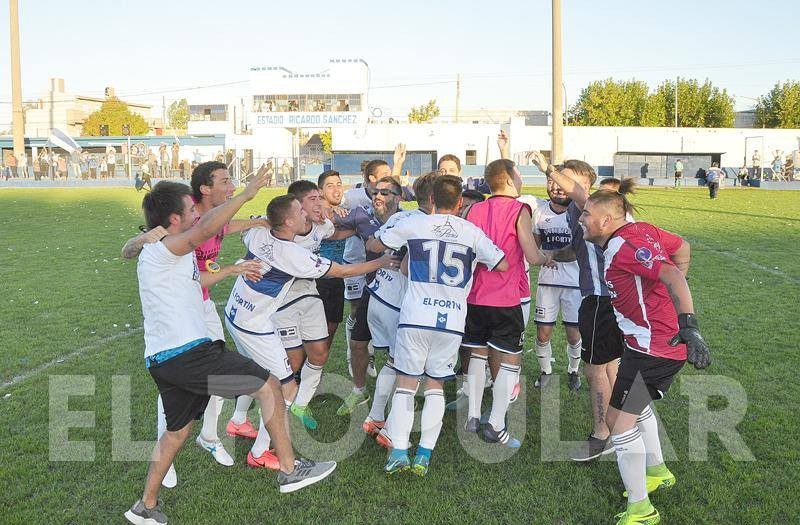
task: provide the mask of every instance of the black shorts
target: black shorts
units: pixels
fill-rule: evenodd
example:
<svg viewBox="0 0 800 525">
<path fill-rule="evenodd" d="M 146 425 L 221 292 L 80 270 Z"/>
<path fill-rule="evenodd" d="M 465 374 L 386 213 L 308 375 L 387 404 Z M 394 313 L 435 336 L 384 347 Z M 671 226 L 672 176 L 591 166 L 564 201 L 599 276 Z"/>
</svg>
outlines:
<svg viewBox="0 0 800 525">
<path fill-rule="evenodd" d="M 362 297 L 356 301 L 350 301 L 351 315 L 355 320 L 355 324 L 351 333 L 351 340 L 363 342 L 372 340 L 371 333 L 368 324 L 367 315 L 370 296 L 365 287 Z"/>
<path fill-rule="evenodd" d="M 326 320 L 329 323 L 341 323 L 343 319 L 344 299 L 344 281 L 340 278 L 329 278 L 325 279 L 317 279 L 316 284 L 319 295 L 323 302 Z"/>
<path fill-rule="evenodd" d="M 164 362 L 150 366 L 149 371 L 156 384 L 161 395 L 167 424 L 167 431 L 177 431 L 202 415 L 211 395 L 233 398 L 239 395 L 250 394 L 260 389 L 270 376 L 269 372 L 241 354 L 227 350 L 222 340 L 203 343 L 186 352 Z"/>
<path fill-rule="evenodd" d="M 601 365 L 622 357 L 625 346 L 623 334 L 618 326 L 611 302 L 610 297 L 604 296 L 591 295 L 584 297 L 579 308 L 578 325 L 582 340 L 582 347 L 581 358 L 586 364 Z"/>
<path fill-rule="evenodd" d="M 497 307 L 468 304 L 464 335 L 462 345 L 466 347 L 488 347 L 506 353 L 516 354 L 522 352 L 524 341 L 525 327 L 522 306 L 508 307 Z"/>
<path fill-rule="evenodd" d="M 682 172 L 675 172 L 674 178 L 675 177 L 677 179 L 682 178 Z"/>
<path fill-rule="evenodd" d="M 610 399 L 609 405 L 621 411 L 631 414 L 640 414 L 651 401 L 661 399 L 668 390 L 674 378 L 686 362 L 648 355 L 628 349 L 624 352 Z"/>
</svg>

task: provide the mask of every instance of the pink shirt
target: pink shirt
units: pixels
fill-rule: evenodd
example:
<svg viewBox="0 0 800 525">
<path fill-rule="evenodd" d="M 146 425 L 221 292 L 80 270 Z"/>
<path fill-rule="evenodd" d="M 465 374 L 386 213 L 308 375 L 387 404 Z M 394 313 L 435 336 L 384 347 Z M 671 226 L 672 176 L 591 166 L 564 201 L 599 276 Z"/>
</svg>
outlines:
<svg viewBox="0 0 800 525">
<path fill-rule="evenodd" d="M 509 267 L 505 272 L 491 272 L 482 264 L 477 265 L 474 275 L 474 283 L 467 300 L 468 304 L 498 307 L 512 307 L 520 305 L 520 296 L 530 296 L 530 288 L 527 280 L 523 252 L 518 237 L 516 227 L 518 218 L 523 207 L 531 212 L 529 205 L 507 196 L 493 196 L 485 201 L 472 205 L 466 219 L 480 228 L 505 254 Z"/>
<path fill-rule="evenodd" d="M 204 242 L 195 249 L 198 267 L 201 272 L 207 271 L 206 262 L 210 260 L 215 262 L 220 252 L 222 241 L 229 228 L 229 224 L 225 224 L 222 230 L 217 234 Z M 209 290 L 203 286 L 202 291 L 204 301 L 210 298 Z"/>
</svg>

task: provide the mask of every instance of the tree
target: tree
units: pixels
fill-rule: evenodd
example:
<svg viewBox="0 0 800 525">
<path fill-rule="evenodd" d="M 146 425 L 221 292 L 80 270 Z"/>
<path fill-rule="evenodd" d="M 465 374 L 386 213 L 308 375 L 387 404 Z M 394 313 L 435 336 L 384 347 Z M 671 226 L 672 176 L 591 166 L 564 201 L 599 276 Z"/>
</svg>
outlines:
<svg viewBox="0 0 800 525">
<path fill-rule="evenodd" d="M 610 78 L 605 80 L 593 82 L 583 89 L 578 101 L 570 111 L 576 125 L 597 126 L 642 126 L 642 117 L 646 112 L 646 107 L 648 99 L 648 85 L 641 81 L 616 81 Z M 651 114 L 653 110 L 647 110 L 647 114 Z"/>
<path fill-rule="evenodd" d="M 695 79 L 679 79 L 678 88 L 678 127 L 733 127 L 735 115 L 733 98 L 727 92 L 716 87 L 707 79 L 701 84 Z M 665 123 L 660 125 L 674 126 L 675 114 L 675 83 L 668 79 L 658 87 L 655 94 L 664 103 Z"/>
<path fill-rule="evenodd" d="M 323 131 L 318 134 L 322 143 L 323 147 L 323 151 L 328 154 L 332 154 L 332 129 L 327 130 Z"/>
<path fill-rule="evenodd" d="M 175 130 L 186 130 L 189 119 L 189 108 L 187 100 L 184 98 L 171 103 L 167 111 L 167 116 L 170 127 Z"/>
<path fill-rule="evenodd" d="M 109 135 L 114 136 L 121 136 L 123 123 L 130 125 L 132 135 L 142 135 L 147 134 L 149 130 L 149 126 L 142 116 L 129 111 L 127 104 L 115 98 L 110 98 L 105 101 L 99 110 L 89 115 L 83 126 L 82 132 L 82 136 L 100 136 L 100 125 L 108 125 L 109 129 Z"/>
<path fill-rule="evenodd" d="M 428 122 L 439 116 L 440 110 L 435 99 L 428 101 L 427 105 L 422 105 L 418 107 L 412 107 L 408 116 L 409 122 L 414 123 L 421 123 Z"/>
<path fill-rule="evenodd" d="M 791 81 L 787 80 L 784 84 L 778 83 L 765 95 L 759 98 L 756 108 L 756 120 L 757 126 L 771 128 L 800 128 L 800 81 Z"/>
</svg>

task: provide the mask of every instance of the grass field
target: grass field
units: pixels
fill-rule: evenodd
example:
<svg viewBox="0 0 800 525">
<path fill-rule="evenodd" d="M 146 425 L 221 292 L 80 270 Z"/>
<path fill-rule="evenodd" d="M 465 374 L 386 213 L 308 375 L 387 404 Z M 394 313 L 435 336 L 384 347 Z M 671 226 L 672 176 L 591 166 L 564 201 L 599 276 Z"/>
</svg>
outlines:
<svg viewBox="0 0 800 525">
<path fill-rule="evenodd" d="M 147 463 L 119 458 L 142 456 L 151 444 L 125 444 L 124 436 L 138 442 L 154 438 L 156 388 L 142 364 L 143 340 L 134 262 L 119 259 L 119 248 L 141 222 L 140 195 L 129 189 L 0 190 L 0 331 L 5 346 L 0 358 L 0 523 L 122 523 L 122 514 L 141 494 Z M 665 523 L 800 523 L 800 505 L 793 494 L 800 485 L 800 463 L 797 368 L 800 363 L 800 193 L 725 189 L 714 202 L 703 189 L 642 189 L 636 199 L 643 219 L 681 234 L 692 243 L 691 285 L 702 330 L 713 352 L 714 364 L 704 373 L 684 368 L 682 378 L 708 377 L 740 383 L 747 395 L 746 413 L 736 428 L 756 461 L 737 461 L 717 436 L 710 435 L 706 461 L 688 452 L 691 442 L 690 418 L 697 417 L 698 396 L 687 397 L 688 384 L 677 380 L 666 399 L 656 405 L 677 458 L 667 463 L 678 478 L 677 486 L 652 498 Z M 543 461 L 542 435 L 555 432 L 563 441 L 584 439 L 590 429 L 588 390 L 570 395 L 563 380 L 556 400 L 542 398 L 532 385 L 537 363 L 533 354 L 525 354 L 526 398 L 512 406 L 510 429 L 524 440 L 522 449 L 504 462 L 477 461 L 490 448 L 456 433 L 464 421 L 449 413 L 427 477 L 386 477 L 381 471 L 386 453 L 358 430 L 367 410 L 358 411 L 350 421 L 335 416 L 341 384 L 334 375 L 346 374 L 343 339 L 340 335 L 332 352 L 323 392 L 311 405 L 321 423 L 312 440 L 295 426 L 293 431 L 302 449 L 342 460 L 331 479 L 292 495 L 279 496 L 274 476 L 243 465 L 249 442 L 235 443 L 236 467 L 222 468 L 190 441 L 176 461 L 179 485 L 161 493 L 171 523 L 540 523 L 613 524 L 613 516 L 624 508 L 621 482 L 613 460 L 580 465 L 565 461 Z M 68 419 L 63 409 L 68 394 L 55 375 L 88 375 L 94 382 L 93 395 L 70 395 L 69 411 L 94 411 L 94 426 L 70 429 L 69 440 L 93 442 L 94 461 L 62 461 L 50 443 L 49 429 Z M 554 341 L 555 369 L 563 374 L 566 364 L 564 333 L 557 331 Z M 236 238 L 224 243 L 222 262 L 233 262 L 243 251 Z M 124 383 L 130 380 L 130 405 L 118 395 L 112 415 L 112 388 Z M 266 192 L 240 212 L 243 216 L 262 211 L 271 193 Z M 231 281 L 218 285 L 211 294 L 221 304 L 226 300 Z M 724 410 L 728 401 L 715 394 L 708 399 L 709 410 Z M 233 404 L 227 403 L 221 421 L 227 421 Z M 529 190 L 543 196 L 543 187 Z"/>
</svg>

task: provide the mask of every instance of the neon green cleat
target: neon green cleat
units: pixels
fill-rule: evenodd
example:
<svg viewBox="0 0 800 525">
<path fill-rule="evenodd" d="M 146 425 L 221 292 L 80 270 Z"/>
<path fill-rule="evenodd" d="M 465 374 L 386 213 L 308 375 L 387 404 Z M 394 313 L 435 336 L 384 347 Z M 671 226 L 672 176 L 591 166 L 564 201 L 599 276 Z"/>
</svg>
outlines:
<svg viewBox="0 0 800 525">
<path fill-rule="evenodd" d="M 290 412 L 294 415 L 299 418 L 303 425 L 307 428 L 311 430 L 315 430 L 317 428 L 318 424 L 312 413 L 310 408 L 307 406 L 303 407 L 292 404 L 290 408 Z"/>
<path fill-rule="evenodd" d="M 352 413 L 358 406 L 366 404 L 370 398 L 366 393 L 358 392 L 351 392 L 344 400 L 343 404 L 337 409 L 337 415 L 342 416 L 346 416 Z"/>
<path fill-rule="evenodd" d="M 616 525 L 657 525 L 660 521 L 660 513 L 651 505 L 649 511 L 644 514 L 635 514 L 628 511 L 616 515 L 615 518 L 618 518 Z"/>
<path fill-rule="evenodd" d="M 411 469 L 413 473 L 420 477 L 424 477 L 427 473 L 429 469 L 429 463 L 430 459 L 429 456 L 421 455 L 417 454 L 412 462 Z"/>
<path fill-rule="evenodd" d="M 646 478 L 646 486 L 648 494 L 652 493 L 659 489 L 668 489 L 676 484 L 676 478 L 671 472 L 667 471 L 667 475 L 663 476 L 654 476 L 648 475 Z M 623 496 L 627 497 L 628 493 L 623 491 Z"/>
</svg>

